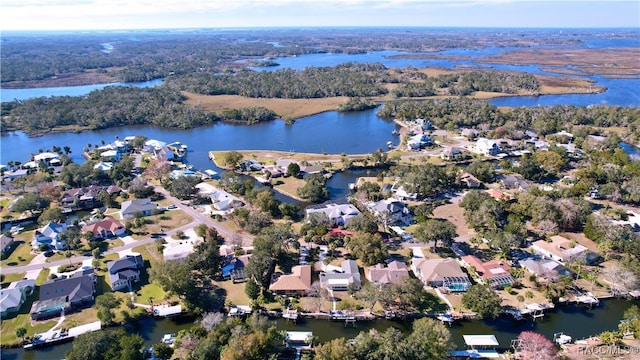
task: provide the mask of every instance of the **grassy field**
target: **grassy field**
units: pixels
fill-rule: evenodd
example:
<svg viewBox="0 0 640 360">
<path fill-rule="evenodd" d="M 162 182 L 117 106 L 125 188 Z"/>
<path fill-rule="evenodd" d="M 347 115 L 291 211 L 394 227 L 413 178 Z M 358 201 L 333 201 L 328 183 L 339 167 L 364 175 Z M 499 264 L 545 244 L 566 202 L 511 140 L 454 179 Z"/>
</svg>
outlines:
<svg viewBox="0 0 640 360">
<path fill-rule="evenodd" d="M 164 233 L 165 231 L 183 226 L 192 222 L 193 218 L 181 210 L 175 210 L 164 213 L 145 217 L 146 223 L 142 229 L 134 229 L 137 233 L 130 235 L 137 240 L 146 239 L 149 234 L 158 233 Z"/>
<path fill-rule="evenodd" d="M 46 269 L 41 270 L 36 279 L 36 285 L 40 286 L 41 285 L 49 279 L 50 270 L 48 268 L 44 268 Z"/>
<path fill-rule="evenodd" d="M 31 252 L 32 248 L 30 243 L 26 241 L 22 240 L 16 240 L 14 246 L 13 250 L 6 259 L 0 262 L 0 266 L 4 267 L 13 266 L 19 266 L 26 265 L 37 255 Z"/>
<path fill-rule="evenodd" d="M 15 273 L 11 274 L 3 274 L 2 287 L 3 289 L 7 286 L 12 282 L 20 280 L 24 278 L 25 274 L 26 273 Z"/>
</svg>

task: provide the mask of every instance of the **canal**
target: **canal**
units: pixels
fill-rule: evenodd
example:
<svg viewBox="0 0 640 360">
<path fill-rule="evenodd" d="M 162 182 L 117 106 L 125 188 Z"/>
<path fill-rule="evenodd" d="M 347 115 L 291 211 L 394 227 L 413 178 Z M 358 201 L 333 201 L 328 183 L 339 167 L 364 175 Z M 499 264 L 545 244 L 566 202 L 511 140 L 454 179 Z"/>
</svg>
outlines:
<svg viewBox="0 0 640 360">
<path fill-rule="evenodd" d="M 499 341 L 501 349 L 509 349 L 511 340 L 523 331 L 533 331 L 541 333 L 551 340 L 554 333 L 563 332 L 577 340 L 596 335 L 603 331 L 616 330 L 619 322 L 626 310 L 634 304 L 640 305 L 640 301 L 627 301 L 619 299 L 602 300 L 600 306 L 590 309 L 576 305 L 563 305 L 546 314 L 544 318 L 533 321 L 529 319 L 516 322 L 510 318 L 504 317 L 493 320 L 468 320 L 457 322 L 451 327 L 452 339 L 458 348 L 464 348 L 463 335 L 476 334 L 494 334 Z M 294 323 L 278 318 L 275 322 L 279 330 L 312 331 L 321 343 L 342 337 L 349 339 L 354 338 L 359 332 L 374 329 L 382 332 L 392 326 L 404 332 L 410 331 L 411 327 L 410 321 L 383 320 L 363 321 L 347 326 L 342 322 L 336 321 L 305 319 Z M 146 347 L 158 342 L 165 333 L 176 333 L 193 325 L 192 320 L 169 319 L 157 320 L 145 319 L 128 328 L 128 331 L 139 334 L 144 338 Z M 2 350 L 0 358 L 4 360 L 54 360 L 63 359 L 66 352 L 72 348 L 72 342 L 30 352 L 19 349 Z"/>
</svg>

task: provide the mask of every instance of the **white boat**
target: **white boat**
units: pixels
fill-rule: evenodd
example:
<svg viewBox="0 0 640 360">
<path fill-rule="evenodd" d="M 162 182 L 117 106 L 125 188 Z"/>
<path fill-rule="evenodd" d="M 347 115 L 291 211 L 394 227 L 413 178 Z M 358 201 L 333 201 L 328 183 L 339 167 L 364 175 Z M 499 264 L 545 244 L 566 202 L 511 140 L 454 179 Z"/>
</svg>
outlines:
<svg viewBox="0 0 640 360">
<path fill-rule="evenodd" d="M 400 133 L 398 131 L 394 129 L 392 132 L 392 135 L 397 135 Z"/>
<path fill-rule="evenodd" d="M 168 344 L 170 345 L 174 343 L 176 339 L 177 338 L 175 334 L 169 333 L 168 334 L 164 334 L 162 339 L 161 340 L 162 343 Z"/>
<path fill-rule="evenodd" d="M 562 333 L 555 333 L 554 336 L 554 342 L 559 345 L 562 345 L 567 344 L 572 342 L 572 337 L 561 332 Z"/>
<path fill-rule="evenodd" d="M 438 314 L 436 317 L 439 321 L 450 324 L 454 322 L 454 318 L 449 314 L 448 313 L 444 313 L 442 314 Z"/>
</svg>

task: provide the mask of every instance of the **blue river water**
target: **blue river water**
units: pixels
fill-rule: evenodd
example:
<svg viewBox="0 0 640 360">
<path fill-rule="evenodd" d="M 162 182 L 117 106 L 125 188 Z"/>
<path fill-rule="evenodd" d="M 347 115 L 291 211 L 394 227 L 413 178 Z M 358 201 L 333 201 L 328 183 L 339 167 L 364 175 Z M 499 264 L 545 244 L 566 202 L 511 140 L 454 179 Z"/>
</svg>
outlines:
<svg viewBox="0 0 640 360">
<path fill-rule="evenodd" d="M 31 98 L 57 96 L 84 96 L 95 90 L 100 90 L 108 86 L 122 86 L 145 87 L 152 87 L 162 84 L 163 80 L 161 79 L 152 80 L 143 82 L 122 83 L 96 84 L 92 85 L 74 86 L 59 87 L 39 88 L 13 89 L 4 89 L 0 88 L 0 101 L 26 100 Z"/>
</svg>

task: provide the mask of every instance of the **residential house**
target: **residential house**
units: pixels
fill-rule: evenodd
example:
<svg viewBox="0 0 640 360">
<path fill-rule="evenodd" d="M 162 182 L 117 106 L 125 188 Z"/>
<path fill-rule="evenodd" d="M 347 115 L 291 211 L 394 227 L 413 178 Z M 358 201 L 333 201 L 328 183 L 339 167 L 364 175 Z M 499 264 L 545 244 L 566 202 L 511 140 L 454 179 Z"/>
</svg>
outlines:
<svg viewBox="0 0 640 360">
<path fill-rule="evenodd" d="M 120 160 L 120 156 L 121 154 L 116 150 L 108 150 L 100 153 L 100 157 L 101 161 L 112 162 L 117 162 Z"/>
<path fill-rule="evenodd" d="M 91 224 L 85 225 L 82 229 L 83 233 L 89 232 L 93 233 L 93 239 L 105 239 L 122 236 L 126 234 L 127 229 L 121 222 L 111 217 L 108 216 L 97 222 Z"/>
<path fill-rule="evenodd" d="M 411 265 L 412 270 L 418 279 L 419 279 L 426 285 L 434 287 L 443 287 L 446 291 L 456 292 L 465 291 L 472 285 L 466 273 L 465 274 L 456 260 L 452 258 L 438 259 L 414 258 Z"/>
<path fill-rule="evenodd" d="M 392 187 L 391 188 L 392 196 L 395 198 L 403 200 L 413 200 L 413 201 L 417 200 L 417 193 L 414 192 L 412 193 L 407 192 L 403 185 L 398 185 L 398 183 L 394 183 Z"/>
<path fill-rule="evenodd" d="M 77 209 L 92 209 L 103 205 L 99 199 L 98 201 L 98 194 L 102 191 L 107 191 L 106 187 L 91 185 L 91 186 L 79 188 L 75 188 L 65 191 L 62 195 L 61 203 L 64 208 Z"/>
<path fill-rule="evenodd" d="M 599 258 L 598 254 L 592 252 L 584 246 L 561 236 L 556 235 L 551 237 L 551 241 L 539 240 L 533 243 L 531 247 L 534 252 L 542 256 L 556 261 L 562 263 L 577 261 L 583 261 L 588 264 L 594 263 Z"/>
<path fill-rule="evenodd" d="M 507 189 L 522 191 L 527 190 L 530 185 L 530 183 L 521 177 L 514 175 L 510 174 L 508 175 L 503 175 L 500 180 L 500 183 Z"/>
<path fill-rule="evenodd" d="M 473 255 L 466 255 L 461 258 L 463 265 L 469 268 L 473 267 L 478 275 L 484 282 L 489 284 L 495 288 L 504 288 L 505 286 L 509 286 L 516 282 L 516 280 L 509 272 L 511 266 L 506 262 L 502 260 L 493 260 L 486 262 L 481 261 L 479 258 Z"/>
<path fill-rule="evenodd" d="M 354 217 L 360 214 L 360 212 L 356 207 L 351 204 L 347 203 L 326 202 L 322 204 L 308 206 L 305 211 L 307 217 L 315 213 L 323 213 L 331 220 L 334 226 L 345 225 Z"/>
<path fill-rule="evenodd" d="M 163 147 L 159 149 L 155 149 L 153 153 L 155 158 L 160 161 L 170 161 L 179 160 L 179 157 L 176 156 L 173 150 L 166 146 L 163 146 Z"/>
<path fill-rule="evenodd" d="M 292 267 L 292 273 L 287 275 L 281 274 L 274 274 L 273 280 L 269 288 L 269 290 L 279 295 L 298 295 L 303 296 L 307 294 L 311 287 L 311 278 L 312 270 L 310 265 L 299 265 Z"/>
<path fill-rule="evenodd" d="M 60 238 L 60 234 L 67 230 L 67 225 L 63 223 L 56 223 L 50 222 L 42 228 L 34 232 L 33 240 L 31 244 L 34 249 L 37 249 L 44 245 L 56 250 L 65 250 L 67 246 L 66 242 Z"/>
<path fill-rule="evenodd" d="M 418 118 L 414 120 L 416 121 L 415 122 L 421 129 L 426 131 L 435 129 L 431 121 L 427 119 L 422 118 Z"/>
<path fill-rule="evenodd" d="M 300 166 L 300 171 L 303 175 L 316 174 L 320 174 L 324 172 L 324 170 L 322 166 L 318 165 L 304 165 Z"/>
<path fill-rule="evenodd" d="M 359 269 L 357 263 L 352 260 L 344 260 L 341 264 L 341 272 L 334 271 L 332 272 L 324 272 L 320 274 L 320 283 L 322 287 L 335 291 L 359 290 L 361 286 L 361 279 Z"/>
<path fill-rule="evenodd" d="M 536 258 L 527 258 L 529 259 L 520 260 L 519 265 L 530 273 L 535 275 L 539 278 L 545 279 L 550 281 L 554 281 L 561 277 L 573 277 L 574 273 L 563 265 L 562 264 L 550 259 Z"/>
<path fill-rule="evenodd" d="M 369 204 L 368 209 L 376 216 L 386 222 L 386 224 L 398 224 L 409 225 L 413 218 L 410 210 L 399 200 L 393 198 L 390 198 Z"/>
<path fill-rule="evenodd" d="M 103 172 L 109 172 L 113 167 L 113 163 L 111 162 L 107 162 L 101 161 L 95 165 L 94 166 L 94 170 L 99 170 Z"/>
<path fill-rule="evenodd" d="M 627 215 L 627 220 L 612 220 L 610 221 L 612 224 L 626 226 L 630 227 L 634 232 L 639 232 L 640 230 L 640 214 L 639 214 L 635 212 L 628 212 Z"/>
<path fill-rule="evenodd" d="M 152 201 L 148 198 L 144 199 L 137 199 L 129 200 L 122 202 L 121 206 L 120 215 L 122 219 L 135 216 L 140 213 L 143 216 L 147 216 L 152 215 L 153 211 L 157 209 L 157 204 L 150 202 Z"/>
<path fill-rule="evenodd" d="M 496 156 L 501 150 L 499 146 L 495 140 L 484 138 L 479 138 L 476 142 L 476 151 L 481 154 L 485 155 Z"/>
<path fill-rule="evenodd" d="M 473 139 L 478 136 L 479 133 L 478 130 L 470 128 L 463 128 L 465 129 L 461 129 L 461 135 L 469 139 Z"/>
<path fill-rule="evenodd" d="M 500 191 L 496 189 L 491 189 L 487 190 L 487 192 L 491 197 L 497 200 L 502 201 L 509 201 L 512 199 L 512 195 L 505 192 Z"/>
<path fill-rule="evenodd" d="M 259 162 L 257 160 L 251 159 L 246 159 L 241 162 L 240 163 L 239 165 L 243 172 L 244 171 L 259 171 L 263 169 L 263 165 Z"/>
<path fill-rule="evenodd" d="M 456 147 L 447 147 L 442 151 L 441 155 L 441 159 L 449 161 L 453 161 L 460 160 L 464 159 L 464 152 L 460 149 Z"/>
<path fill-rule="evenodd" d="M 186 259 L 188 256 L 194 252 L 194 247 L 203 240 L 199 239 L 198 240 L 192 241 L 171 242 L 166 244 L 163 249 L 163 255 L 164 261 L 178 261 Z"/>
<path fill-rule="evenodd" d="M 131 291 L 132 283 L 139 281 L 140 271 L 144 266 L 144 262 L 141 255 L 138 254 L 134 255 L 127 255 L 117 260 L 107 262 L 107 269 L 108 269 L 110 285 L 113 291 L 126 290 Z"/>
<path fill-rule="evenodd" d="M 17 313 L 27 297 L 31 295 L 35 287 L 35 280 L 31 279 L 32 280 L 22 280 L 10 283 L 8 287 L 0 290 L 0 318 L 5 318 L 10 315 Z"/>
<path fill-rule="evenodd" d="M 241 200 L 237 197 L 230 194 L 223 190 L 219 189 L 215 191 L 209 196 L 212 202 L 212 207 L 219 211 L 226 211 L 231 210 L 234 208 L 240 207 L 244 205 Z"/>
<path fill-rule="evenodd" d="M 375 266 L 369 267 L 365 273 L 365 277 L 372 283 L 376 285 L 381 286 L 401 283 L 404 279 L 409 277 L 408 267 L 403 262 L 397 261 L 392 261 L 386 266 L 383 264 L 376 264 Z"/>
<path fill-rule="evenodd" d="M 6 234 L 0 234 L 0 252 L 2 256 L 2 258 L 4 258 L 9 255 L 10 252 L 13 247 L 14 243 L 14 241 L 13 237 L 5 235 Z"/>
<path fill-rule="evenodd" d="M 407 148 L 410 150 L 416 150 L 429 145 L 431 142 L 431 140 L 428 135 L 424 134 L 417 134 L 408 138 L 406 142 Z"/>
<path fill-rule="evenodd" d="M 482 184 L 482 182 L 476 178 L 476 177 L 469 173 L 466 172 L 461 175 L 460 182 L 464 184 L 469 188 L 474 189 L 478 189 Z"/>
<path fill-rule="evenodd" d="M 225 265 L 222 266 L 222 275 L 224 279 L 232 280 L 234 282 L 238 282 L 246 280 L 246 276 L 244 270 L 250 260 L 251 255 L 243 255 L 238 257 L 234 256 L 228 257 L 225 261 Z"/>
<path fill-rule="evenodd" d="M 158 140 L 152 139 L 146 141 L 144 145 L 144 149 L 146 152 L 155 154 L 157 150 L 158 151 L 159 151 L 167 145 L 167 143 Z"/>
<path fill-rule="evenodd" d="M 33 303 L 30 313 L 32 320 L 39 320 L 59 316 L 62 314 L 67 314 L 77 309 L 89 306 L 93 304 L 95 291 L 94 282 L 91 276 L 76 274 L 75 276 L 67 278 L 63 277 L 48 281 L 40 286 L 39 296 L 39 300 Z"/>
<path fill-rule="evenodd" d="M 44 152 L 36 155 L 34 155 L 33 160 L 36 164 L 40 163 L 42 161 L 45 165 L 50 166 L 57 166 L 61 165 L 61 162 L 59 158 L 60 155 L 56 153 L 50 152 Z"/>
</svg>

